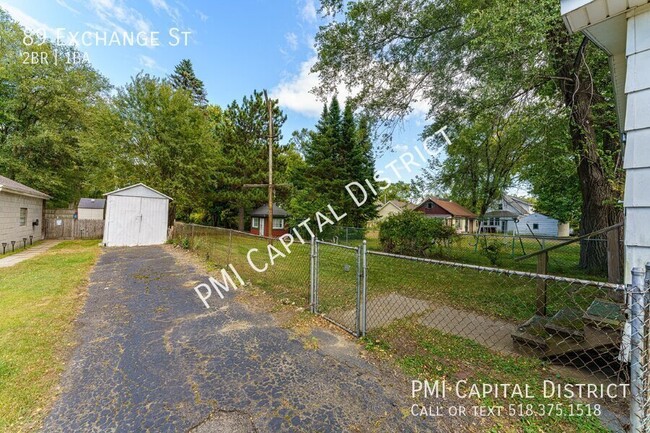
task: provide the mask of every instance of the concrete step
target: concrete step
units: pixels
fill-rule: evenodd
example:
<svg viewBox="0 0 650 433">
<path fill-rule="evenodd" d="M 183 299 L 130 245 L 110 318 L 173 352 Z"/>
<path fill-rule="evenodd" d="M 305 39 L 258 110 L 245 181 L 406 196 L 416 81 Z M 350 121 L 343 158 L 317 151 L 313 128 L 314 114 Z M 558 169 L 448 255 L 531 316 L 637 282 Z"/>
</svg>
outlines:
<svg viewBox="0 0 650 433">
<path fill-rule="evenodd" d="M 576 341 L 583 341 L 585 338 L 584 329 L 585 325 L 583 319 L 583 314 L 580 310 L 568 307 L 565 307 L 560 310 L 545 323 L 545 328 L 550 335 L 556 335 L 565 338 L 570 338 Z"/>
<path fill-rule="evenodd" d="M 625 308 L 624 304 L 604 299 L 594 299 L 583 315 L 583 319 L 586 325 L 600 329 L 622 329 L 626 320 L 624 312 Z"/>
</svg>

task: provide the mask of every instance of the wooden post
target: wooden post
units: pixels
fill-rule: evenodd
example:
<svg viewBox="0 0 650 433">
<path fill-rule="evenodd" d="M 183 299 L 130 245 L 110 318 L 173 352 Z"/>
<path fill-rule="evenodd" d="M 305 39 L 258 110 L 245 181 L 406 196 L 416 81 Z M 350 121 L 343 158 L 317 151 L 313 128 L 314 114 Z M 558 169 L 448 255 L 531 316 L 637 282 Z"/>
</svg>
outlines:
<svg viewBox="0 0 650 433">
<path fill-rule="evenodd" d="M 546 316 L 547 296 L 547 283 L 545 279 L 539 278 L 538 277 L 537 284 L 536 311 L 536 315 L 542 316 Z M 538 257 L 537 268 L 537 274 L 547 274 L 548 270 L 548 252 L 545 251 L 537 256 Z"/>
<path fill-rule="evenodd" d="M 620 283 L 621 278 L 620 271 L 620 246 L 619 229 L 614 229 L 607 232 L 607 258 L 608 278 L 608 282 L 613 283 Z"/>
<path fill-rule="evenodd" d="M 274 191 L 273 180 L 273 112 L 272 101 L 268 97 L 266 91 L 264 91 L 265 98 L 267 103 L 269 115 L 269 135 L 268 142 L 269 140 L 268 151 L 269 178 L 268 187 L 268 220 L 269 226 L 268 231 L 269 243 L 273 237 L 273 193 Z"/>
</svg>

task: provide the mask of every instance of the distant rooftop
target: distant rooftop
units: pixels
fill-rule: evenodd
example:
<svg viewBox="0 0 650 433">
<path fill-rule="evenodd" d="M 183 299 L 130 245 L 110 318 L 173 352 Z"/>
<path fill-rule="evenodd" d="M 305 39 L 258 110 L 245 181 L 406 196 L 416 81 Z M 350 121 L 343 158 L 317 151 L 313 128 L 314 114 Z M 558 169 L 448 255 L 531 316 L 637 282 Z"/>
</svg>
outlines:
<svg viewBox="0 0 650 433">
<path fill-rule="evenodd" d="M 261 206 L 250 213 L 252 217 L 268 217 L 268 205 L 266 204 Z M 283 209 L 279 207 L 275 204 L 273 204 L 273 217 L 287 217 L 288 213 Z"/>
<path fill-rule="evenodd" d="M 87 209 L 104 209 L 105 205 L 105 199 L 85 198 L 81 198 L 79 202 L 78 208 Z"/>
</svg>

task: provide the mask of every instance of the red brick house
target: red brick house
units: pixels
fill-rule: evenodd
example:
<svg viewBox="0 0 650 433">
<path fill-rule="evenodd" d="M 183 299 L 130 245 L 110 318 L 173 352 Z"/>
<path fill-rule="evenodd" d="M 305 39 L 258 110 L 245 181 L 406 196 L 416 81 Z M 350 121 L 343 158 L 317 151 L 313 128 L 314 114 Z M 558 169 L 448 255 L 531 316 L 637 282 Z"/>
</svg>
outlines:
<svg viewBox="0 0 650 433">
<path fill-rule="evenodd" d="M 250 233 L 262 236 L 268 236 L 268 229 L 269 225 L 268 216 L 268 205 L 264 205 L 251 212 L 251 217 L 252 217 Z M 274 204 L 273 207 L 273 222 L 272 237 L 278 237 L 289 232 L 286 223 L 286 218 L 288 217 L 288 213 L 283 209 Z"/>
<path fill-rule="evenodd" d="M 451 201 L 442 199 L 435 197 L 428 197 L 413 210 L 424 213 L 426 217 L 443 219 L 447 225 L 455 227 L 458 233 L 475 233 L 477 228 L 477 215 L 460 205 Z"/>
</svg>

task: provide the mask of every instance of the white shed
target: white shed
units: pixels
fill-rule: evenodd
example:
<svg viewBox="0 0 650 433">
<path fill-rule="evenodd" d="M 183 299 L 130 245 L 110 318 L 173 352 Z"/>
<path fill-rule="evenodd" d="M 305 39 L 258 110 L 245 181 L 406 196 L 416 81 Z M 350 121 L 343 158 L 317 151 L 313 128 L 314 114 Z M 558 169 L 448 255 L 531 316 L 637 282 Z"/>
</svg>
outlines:
<svg viewBox="0 0 650 433">
<path fill-rule="evenodd" d="M 167 239 L 168 217 L 168 209 L 171 198 L 143 184 L 141 183 L 104 194 L 107 198 L 103 242 L 105 246 L 130 246 L 164 244 Z"/>
</svg>

